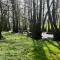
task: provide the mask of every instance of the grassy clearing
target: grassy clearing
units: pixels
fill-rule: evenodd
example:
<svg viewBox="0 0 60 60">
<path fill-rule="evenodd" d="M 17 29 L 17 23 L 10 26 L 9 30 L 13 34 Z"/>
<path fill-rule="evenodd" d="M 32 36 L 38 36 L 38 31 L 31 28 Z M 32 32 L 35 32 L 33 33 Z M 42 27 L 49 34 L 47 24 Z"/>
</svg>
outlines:
<svg viewBox="0 0 60 60">
<path fill-rule="evenodd" d="M 60 44 L 58 42 L 50 40 L 49 41 L 45 39 L 46 40 L 38 40 L 40 41 L 33 40 L 25 35 L 19 34 L 14 34 L 6 32 L 1 33 L 3 34 L 4 38 L 4 39 L 0 41 L 0 60 L 60 60 Z"/>
</svg>

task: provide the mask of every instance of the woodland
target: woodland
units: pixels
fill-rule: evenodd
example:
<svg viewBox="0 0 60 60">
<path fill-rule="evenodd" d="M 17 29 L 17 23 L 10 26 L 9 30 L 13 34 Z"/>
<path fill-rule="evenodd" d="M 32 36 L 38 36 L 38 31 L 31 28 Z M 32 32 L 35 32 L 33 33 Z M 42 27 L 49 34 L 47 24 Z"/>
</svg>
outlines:
<svg viewBox="0 0 60 60">
<path fill-rule="evenodd" d="M 0 60 L 60 60 L 60 0 L 0 0 Z"/>
</svg>

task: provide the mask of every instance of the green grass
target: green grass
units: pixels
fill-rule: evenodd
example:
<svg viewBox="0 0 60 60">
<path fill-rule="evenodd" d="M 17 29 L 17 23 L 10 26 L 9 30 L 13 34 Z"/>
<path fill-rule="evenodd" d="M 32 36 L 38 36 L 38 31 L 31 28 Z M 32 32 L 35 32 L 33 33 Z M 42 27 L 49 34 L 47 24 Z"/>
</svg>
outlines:
<svg viewBox="0 0 60 60">
<path fill-rule="evenodd" d="M 19 34 L 14 34 L 6 32 L 3 32 L 2 34 L 4 37 L 5 38 L 0 41 L 0 60 L 60 60 L 60 44 L 58 42 L 50 40 L 45 40 L 47 39 L 43 40 L 37 40 L 39 41 L 34 40 L 29 37 L 25 36 L 27 35 Z"/>
</svg>

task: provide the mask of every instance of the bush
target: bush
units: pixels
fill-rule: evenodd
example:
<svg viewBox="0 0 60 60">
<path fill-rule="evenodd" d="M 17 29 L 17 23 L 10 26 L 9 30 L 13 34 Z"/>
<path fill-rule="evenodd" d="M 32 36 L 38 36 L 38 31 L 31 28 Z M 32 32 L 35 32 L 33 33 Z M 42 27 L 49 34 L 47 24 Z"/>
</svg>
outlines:
<svg viewBox="0 0 60 60">
<path fill-rule="evenodd" d="M 59 30 L 55 30 L 54 33 L 54 40 L 60 41 L 60 30 L 58 29 Z"/>
</svg>

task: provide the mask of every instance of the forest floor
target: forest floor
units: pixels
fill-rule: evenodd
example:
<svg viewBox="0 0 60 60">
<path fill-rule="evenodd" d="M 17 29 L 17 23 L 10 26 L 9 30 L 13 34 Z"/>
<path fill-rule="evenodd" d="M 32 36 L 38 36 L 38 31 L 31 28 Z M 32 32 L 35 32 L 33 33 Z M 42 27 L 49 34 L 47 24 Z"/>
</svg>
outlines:
<svg viewBox="0 0 60 60">
<path fill-rule="evenodd" d="M 37 41 L 32 39 L 29 37 L 28 37 L 25 35 L 17 33 L 18 34 L 14 34 L 7 32 L 3 32 L 2 34 L 4 37 L 4 39 L 0 40 L 0 60 L 60 60 L 60 46 L 59 42 L 55 41 L 54 41 L 51 39 L 42 39 Z"/>
</svg>

